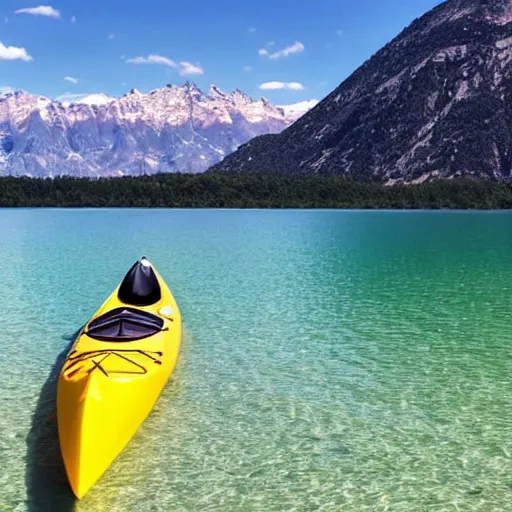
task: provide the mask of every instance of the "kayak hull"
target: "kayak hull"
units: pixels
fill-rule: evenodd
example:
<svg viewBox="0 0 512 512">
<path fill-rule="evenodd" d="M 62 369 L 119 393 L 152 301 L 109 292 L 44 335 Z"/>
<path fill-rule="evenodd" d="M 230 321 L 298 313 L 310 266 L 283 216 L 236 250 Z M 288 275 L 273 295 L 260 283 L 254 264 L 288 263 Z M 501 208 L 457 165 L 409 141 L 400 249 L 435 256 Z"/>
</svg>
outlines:
<svg viewBox="0 0 512 512">
<path fill-rule="evenodd" d="M 86 325 L 71 348 L 59 376 L 57 391 L 57 412 L 59 441 L 66 471 L 70 485 L 77 498 L 82 498 L 125 448 L 153 408 L 176 366 L 181 344 L 182 330 L 180 313 L 173 296 L 161 277 L 154 271 L 157 276 L 162 293 L 160 299 L 153 304 L 135 308 L 119 300 L 119 286 Z M 116 341 L 95 338 L 86 330 L 100 316 L 125 306 L 161 317 L 163 327 L 151 336 L 127 341 Z"/>
</svg>

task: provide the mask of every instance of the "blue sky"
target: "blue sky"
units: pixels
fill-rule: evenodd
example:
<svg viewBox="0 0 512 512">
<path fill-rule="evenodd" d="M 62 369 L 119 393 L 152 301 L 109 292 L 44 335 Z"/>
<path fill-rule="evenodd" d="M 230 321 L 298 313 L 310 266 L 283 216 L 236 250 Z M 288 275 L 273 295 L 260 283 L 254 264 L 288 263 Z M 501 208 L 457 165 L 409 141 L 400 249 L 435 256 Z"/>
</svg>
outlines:
<svg viewBox="0 0 512 512">
<path fill-rule="evenodd" d="M 377 50 L 394 37 L 414 19 L 438 4 L 439 0 L 274 0 L 239 1 L 231 0 L 143 0 L 90 0 L 86 2 L 63 0 L 40 3 L 29 0 L 1 0 L 0 5 L 0 86 L 21 89 L 55 98 L 66 93 L 83 94 L 101 92 L 118 97 L 134 87 L 144 92 L 169 84 L 180 84 L 190 79 L 203 90 L 214 84 L 228 91 L 239 88 L 254 98 L 265 96 L 275 103 L 282 104 L 324 97 Z"/>
</svg>

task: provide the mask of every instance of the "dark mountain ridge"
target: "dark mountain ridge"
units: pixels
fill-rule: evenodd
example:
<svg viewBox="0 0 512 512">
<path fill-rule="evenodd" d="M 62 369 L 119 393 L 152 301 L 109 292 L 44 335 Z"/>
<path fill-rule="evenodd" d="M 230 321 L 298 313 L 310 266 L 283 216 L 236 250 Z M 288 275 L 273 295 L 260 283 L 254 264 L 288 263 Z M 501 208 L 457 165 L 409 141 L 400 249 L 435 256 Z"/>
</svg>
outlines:
<svg viewBox="0 0 512 512">
<path fill-rule="evenodd" d="M 510 181 L 512 165 L 512 0 L 448 0 L 414 21 L 395 38 L 369 59 L 338 87 L 305 115 L 278 135 L 266 135 L 254 138 L 211 169 L 215 171 L 342 175 L 361 180 L 371 180 L 390 184 L 428 181 L 436 179 L 466 176 L 503 181 Z"/>
</svg>

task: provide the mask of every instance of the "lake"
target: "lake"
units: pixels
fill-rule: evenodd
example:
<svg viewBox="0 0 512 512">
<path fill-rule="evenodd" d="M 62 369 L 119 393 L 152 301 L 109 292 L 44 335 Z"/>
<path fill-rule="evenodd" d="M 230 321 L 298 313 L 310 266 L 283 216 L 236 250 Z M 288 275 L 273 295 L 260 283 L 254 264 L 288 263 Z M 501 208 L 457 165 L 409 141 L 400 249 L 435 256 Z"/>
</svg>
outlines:
<svg viewBox="0 0 512 512">
<path fill-rule="evenodd" d="M 0 511 L 113 511 L 476 511 L 507 510 L 512 502 L 512 214 L 502 212 L 178 210 L 120 210 L 0 209 L 0 284 Z M 71 497 L 61 466 L 53 416 L 55 388 L 52 376 L 58 369 L 59 357 L 81 325 L 95 312 L 136 260 L 145 254 L 167 281 L 180 306 L 184 323 L 184 340 L 178 366 L 155 409 L 123 453 L 79 504 Z"/>
</svg>

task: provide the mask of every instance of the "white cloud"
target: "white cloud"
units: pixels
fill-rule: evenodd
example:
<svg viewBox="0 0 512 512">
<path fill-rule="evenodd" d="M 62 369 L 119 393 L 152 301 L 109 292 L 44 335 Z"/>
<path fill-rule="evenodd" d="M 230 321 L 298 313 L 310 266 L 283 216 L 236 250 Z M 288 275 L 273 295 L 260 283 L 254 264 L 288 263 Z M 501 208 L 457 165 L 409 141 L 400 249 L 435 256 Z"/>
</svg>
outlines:
<svg viewBox="0 0 512 512">
<path fill-rule="evenodd" d="M 115 38 L 115 34 L 112 33 L 108 35 L 108 39 L 111 40 L 113 40 Z"/>
<path fill-rule="evenodd" d="M 27 53 L 26 49 L 21 47 L 7 46 L 3 45 L 0 41 L 0 60 L 21 60 L 27 62 L 31 61 L 34 59 Z"/>
<path fill-rule="evenodd" d="M 137 57 L 129 59 L 125 62 L 133 64 L 155 64 L 164 65 L 169 67 L 176 68 L 177 66 L 175 62 L 165 56 L 161 56 L 157 54 L 153 54 L 146 57 Z"/>
<path fill-rule="evenodd" d="M 286 88 L 292 90 L 304 90 L 305 88 L 303 84 L 298 82 L 289 82 L 288 84 L 287 82 Z"/>
<path fill-rule="evenodd" d="M 340 29 L 338 30 L 337 30 L 336 34 L 340 37 L 344 36 L 343 35 L 343 31 Z"/>
<path fill-rule="evenodd" d="M 250 27 L 248 30 L 249 33 L 254 33 L 256 32 L 256 28 L 254 27 Z"/>
<path fill-rule="evenodd" d="M 247 65 L 245 66 L 244 66 L 243 70 L 246 72 L 250 72 L 252 71 L 252 67 Z"/>
<path fill-rule="evenodd" d="M 14 90 L 12 87 L 8 86 L 0 86 L 0 95 L 14 92 Z"/>
<path fill-rule="evenodd" d="M 126 82 L 122 82 L 121 85 L 122 87 L 126 87 L 127 85 L 127 83 Z"/>
<path fill-rule="evenodd" d="M 64 80 L 74 84 L 78 84 L 79 80 L 76 78 L 70 76 L 66 76 L 65 75 Z"/>
<path fill-rule="evenodd" d="M 304 85 L 298 82 L 292 82 L 270 81 L 272 82 L 267 82 L 260 84 L 259 89 L 264 90 L 281 90 L 285 89 L 298 91 L 300 90 L 304 90 Z"/>
<path fill-rule="evenodd" d="M 71 19 L 71 23 L 76 23 L 76 16 L 72 16 Z"/>
<path fill-rule="evenodd" d="M 152 54 L 147 57 L 137 57 L 126 60 L 127 63 L 136 64 L 157 64 L 166 66 L 175 69 L 179 69 L 179 73 L 181 76 L 192 75 L 200 75 L 204 74 L 204 70 L 199 66 L 186 61 L 179 62 L 179 65 L 174 61 L 167 57 L 156 54 Z"/>
<path fill-rule="evenodd" d="M 125 62 L 133 64 L 157 64 L 166 66 L 175 69 L 179 69 L 180 76 L 193 75 L 200 75 L 204 74 L 204 70 L 199 66 L 186 61 L 182 61 L 178 64 L 167 57 L 155 54 L 153 54 L 146 57 L 141 57 L 141 56 L 129 59 Z"/>
<path fill-rule="evenodd" d="M 268 42 L 267 42 L 266 46 L 269 47 L 273 47 L 275 45 L 275 41 L 270 41 Z"/>
<path fill-rule="evenodd" d="M 269 55 L 269 59 L 278 59 L 283 57 L 287 57 L 290 55 L 303 52 L 305 48 L 304 44 L 298 41 L 288 46 L 283 49 Z"/>
<path fill-rule="evenodd" d="M 56 19 L 60 18 L 60 11 L 50 6 L 41 5 L 41 6 L 30 8 L 25 8 L 19 9 L 14 12 L 17 14 L 27 14 L 35 16 L 42 16 L 56 18 Z"/>
<path fill-rule="evenodd" d="M 268 50 L 264 49 L 266 48 L 262 48 L 258 50 L 258 54 L 261 56 L 267 56 L 269 54 Z"/>
<path fill-rule="evenodd" d="M 188 62 L 184 61 L 183 61 L 181 62 L 180 63 L 180 74 L 181 76 L 192 75 L 200 75 L 204 74 L 204 70 L 200 67 Z"/>
</svg>

